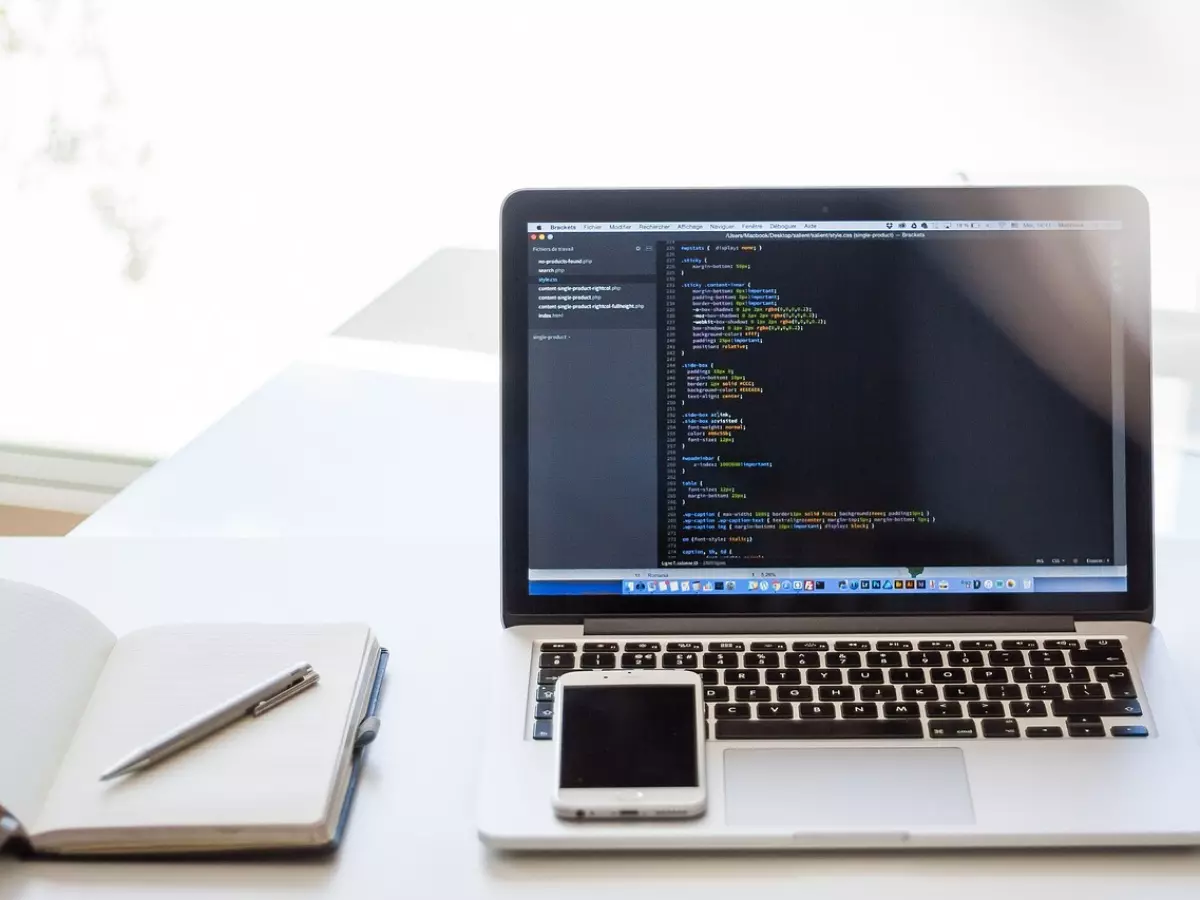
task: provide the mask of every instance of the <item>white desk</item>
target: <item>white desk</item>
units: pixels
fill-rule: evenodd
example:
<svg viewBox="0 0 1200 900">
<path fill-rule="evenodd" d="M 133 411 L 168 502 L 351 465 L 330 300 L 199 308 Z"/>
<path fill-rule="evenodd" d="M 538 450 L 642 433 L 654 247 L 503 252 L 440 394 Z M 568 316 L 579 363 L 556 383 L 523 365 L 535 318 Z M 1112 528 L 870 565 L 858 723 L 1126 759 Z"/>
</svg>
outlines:
<svg viewBox="0 0 1200 900">
<path fill-rule="evenodd" d="M 1200 851 L 985 853 L 853 853 L 721 855 L 500 856 L 486 852 L 474 834 L 474 803 L 482 714 L 488 695 L 485 667 L 499 622 L 495 528 L 460 529 L 453 544 L 433 531 L 399 543 L 376 540 L 41 540 L 0 542 L 0 576 L 39 583 L 83 602 L 119 633 L 145 625 L 184 619 L 298 621 L 339 617 L 371 621 L 393 651 L 382 706 L 383 731 L 370 753 L 345 844 L 337 857 L 326 861 L 233 864 L 149 864 L 0 861 L 0 900 L 40 900 L 65 897 L 136 898 L 254 897 L 473 897 L 620 898 L 830 897 L 879 900 L 1085 898 L 1091 900 L 1200 897 Z M 1176 649 L 1200 643 L 1200 616 L 1193 601 L 1200 572 L 1200 544 L 1168 543 L 1160 547 L 1162 623 Z M 1191 684 L 1200 684 L 1200 659 L 1176 655 L 1176 663 Z M 452 621 L 457 641 L 449 646 L 430 637 Z"/>
</svg>

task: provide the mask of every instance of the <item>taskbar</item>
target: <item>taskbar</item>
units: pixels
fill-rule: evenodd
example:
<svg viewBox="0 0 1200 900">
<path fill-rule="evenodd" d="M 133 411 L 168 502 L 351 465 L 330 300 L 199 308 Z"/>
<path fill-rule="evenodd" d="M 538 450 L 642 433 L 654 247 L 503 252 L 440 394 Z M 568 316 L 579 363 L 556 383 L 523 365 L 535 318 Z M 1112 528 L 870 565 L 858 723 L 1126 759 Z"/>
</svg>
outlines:
<svg viewBox="0 0 1200 900">
<path fill-rule="evenodd" d="M 681 598 L 695 594 L 779 595 L 784 594 L 843 594 L 1000 593 L 1125 592 L 1128 584 L 1126 576 L 1024 576 L 1017 578 L 972 578 L 968 577 L 891 579 L 872 578 L 777 579 L 743 578 L 601 580 L 530 580 L 529 595 L 668 595 Z"/>
</svg>

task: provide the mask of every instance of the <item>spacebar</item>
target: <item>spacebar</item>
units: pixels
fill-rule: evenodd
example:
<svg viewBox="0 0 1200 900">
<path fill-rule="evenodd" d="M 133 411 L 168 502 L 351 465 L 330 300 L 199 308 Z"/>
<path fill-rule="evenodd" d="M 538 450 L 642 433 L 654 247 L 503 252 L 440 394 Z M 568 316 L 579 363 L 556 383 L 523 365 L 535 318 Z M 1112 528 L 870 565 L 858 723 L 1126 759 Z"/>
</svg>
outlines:
<svg viewBox="0 0 1200 900">
<path fill-rule="evenodd" d="M 715 738 L 728 740 L 751 739 L 845 739 L 878 738 L 924 738 L 922 723 L 917 719 L 873 720 L 768 720 L 725 719 L 715 721 Z"/>
</svg>

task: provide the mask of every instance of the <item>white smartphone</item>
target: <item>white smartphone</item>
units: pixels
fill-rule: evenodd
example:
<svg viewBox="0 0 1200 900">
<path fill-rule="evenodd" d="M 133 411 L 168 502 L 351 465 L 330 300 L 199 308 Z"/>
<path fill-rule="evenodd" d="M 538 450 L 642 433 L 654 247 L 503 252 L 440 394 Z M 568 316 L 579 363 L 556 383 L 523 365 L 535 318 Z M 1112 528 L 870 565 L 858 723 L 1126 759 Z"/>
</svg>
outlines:
<svg viewBox="0 0 1200 900">
<path fill-rule="evenodd" d="M 557 766 L 553 806 L 558 816 L 574 820 L 602 818 L 687 818 L 702 815 L 706 807 L 704 704 L 700 676 L 688 670 L 582 670 L 565 674 L 557 681 L 555 703 Z"/>
</svg>

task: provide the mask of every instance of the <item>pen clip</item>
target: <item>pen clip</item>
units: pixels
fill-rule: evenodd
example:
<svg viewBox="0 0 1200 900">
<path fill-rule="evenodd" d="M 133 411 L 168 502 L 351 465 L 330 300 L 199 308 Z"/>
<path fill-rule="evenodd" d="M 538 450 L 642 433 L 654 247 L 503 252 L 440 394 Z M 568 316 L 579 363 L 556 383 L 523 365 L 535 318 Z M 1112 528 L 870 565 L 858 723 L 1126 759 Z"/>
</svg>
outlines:
<svg viewBox="0 0 1200 900">
<path fill-rule="evenodd" d="M 319 675 L 310 665 L 298 679 L 275 695 L 258 703 L 250 709 L 250 714 L 256 717 L 283 703 L 303 691 L 317 683 L 319 679 Z"/>
</svg>

